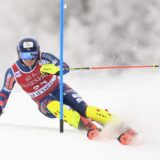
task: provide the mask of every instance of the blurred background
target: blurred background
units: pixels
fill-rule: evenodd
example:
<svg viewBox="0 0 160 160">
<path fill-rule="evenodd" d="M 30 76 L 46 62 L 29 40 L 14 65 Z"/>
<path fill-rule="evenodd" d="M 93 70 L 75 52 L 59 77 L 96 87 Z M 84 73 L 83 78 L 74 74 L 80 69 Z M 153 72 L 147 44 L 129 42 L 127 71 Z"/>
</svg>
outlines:
<svg viewBox="0 0 160 160">
<path fill-rule="evenodd" d="M 62 151 L 65 159 L 71 148 L 73 156 L 68 158 L 70 160 L 78 155 L 78 160 L 84 158 L 84 155 L 93 160 L 102 159 L 107 156 L 111 159 L 116 159 L 123 156 L 123 160 L 140 159 L 150 160 L 151 159 L 160 159 L 159 149 L 160 147 L 160 127 L 159 123 L 160 119 L 159 95 L 160 87 L 160 76 L 159 68 L 155 69 L 149 69 L 121 70 L 101 71 L 73 71 L 64 76 L 66 82 L 80 94 L 88 104 L 98 106 L 109 109 L 111 113 L 116 114 L 124 120 L 128 124 L 134 128 L 144 137 L 144 145 L 135 148 L 129 147 L 127 150 L 116 142 L 105 141 L 104 143 L 87 141 L 86 135 L 72 134 L 66 132 L 63 136 L 58 133 L 59 124 L 58 119 L 54 120 L 45 117 L 37 110 L 37 106 L 21 88 L 17 88 L 20 93 L 16 90 L 10 97 L 0 122 L 0 136 L 3 137 L 0 145 L 1 155 L 1 159 L 6 160 L 15 159 L 17 160 L 38 158 L 39 160 L 53 157 L 53 149 L 56 151 L 54 157 L 58 157 Z M 64 61 L 68 63 L 71 67 L 77 67 L 111 65 L 145 65 L 160 64 L 160 0 L 65 0 L 66 5 L 65 14 L 64 51 Z M 0 88 L 3 84 L 3 81 L 6 70 L 17 60 L 16 46 L 20 38 L 26 35 L 34 36 L 40 43 L 41 50 L 52 53 L 59 57 L 59 7 L 60 9 L 59 0 L 0 0 Z M 25 125 L 55 128 L 55 133 L 43 130 L 43 128 L 39 130 L 25 129 Z M 88 148 L 93 153 L 88 155 Z M 71 138 L 73 143 L 67 143 Z M 19 129 L 13 125 L 20 125 Z M 79 154 L 79 147 L 83 154 Z M 9 124 L 7 130 L 5 124 Z M 56 144 L 57 150 L 52 144 Z"/>
<path fill-rule="evenodd" d="M 72 67 L 103 65 L 135 65 L 159 64 L 160 60 L 160 23 L 159 19 L 160 11 L 160 0 L 92 0 L 65 0 L 67 7 L 65 10 L 65 39 L 64 52 L 65 50 L 64 60 Z M 0 26 L 0 49 L 1 53 L 0 64 L 0 72 L 1 70 L 0 82 L 2 82 L 6 69 L 17 59 L 16 46 L 20 38 L 26 35 L 30 35 L 36 37 L 40 44 L 41 50 L 53 53 L 57 56 L 59 56 L 59 0 L 15 0 L 17 1 L 9 0 L 0 0 L 0 17 L 1 21 Z"/>
</svg>

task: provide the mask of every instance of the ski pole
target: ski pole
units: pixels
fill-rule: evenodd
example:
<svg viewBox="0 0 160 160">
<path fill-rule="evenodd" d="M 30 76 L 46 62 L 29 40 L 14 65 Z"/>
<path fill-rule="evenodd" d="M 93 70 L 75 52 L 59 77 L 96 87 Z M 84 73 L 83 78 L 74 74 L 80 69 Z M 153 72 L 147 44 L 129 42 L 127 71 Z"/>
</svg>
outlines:
<svg viewBox="0 0 160 160">
<path fill-rule="evenodd" d="M 64 0 L 60 0 L 60 96 L 59 94 L 60 98 L 60 133 L 63 133 L 64 129 L 63 120 L 63 57 L 64 51 L 63 53 L 64 49 Z"/>
<path fill-rule="evenodd" d="M 135 66 L 96 66 L 84 67 L 70 68 L 64 68 L 64 70 L 95 70 L 110 69 L 128 69 L 143 68 L 156 68 L 160 66 L 158 65 L 137 65 Z"/>
</svg>

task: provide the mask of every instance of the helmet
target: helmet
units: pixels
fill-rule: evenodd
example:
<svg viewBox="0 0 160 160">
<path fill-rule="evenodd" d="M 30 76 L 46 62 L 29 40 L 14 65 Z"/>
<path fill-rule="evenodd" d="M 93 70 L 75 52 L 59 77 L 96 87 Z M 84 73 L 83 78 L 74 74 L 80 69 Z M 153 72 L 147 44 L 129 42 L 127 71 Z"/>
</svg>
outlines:
<svg viewBox="0 0 160 160">
<path fill-rule="evenodd" d="M 35 39 L 32 37 L 25 37 L 21 39 L 18 44 L 17 49 L 19 59 L 24 60 L 35 60 L 39 59 L 40 55 L 40 48 L 39 44 L 36 39 Z"/>
</svg>

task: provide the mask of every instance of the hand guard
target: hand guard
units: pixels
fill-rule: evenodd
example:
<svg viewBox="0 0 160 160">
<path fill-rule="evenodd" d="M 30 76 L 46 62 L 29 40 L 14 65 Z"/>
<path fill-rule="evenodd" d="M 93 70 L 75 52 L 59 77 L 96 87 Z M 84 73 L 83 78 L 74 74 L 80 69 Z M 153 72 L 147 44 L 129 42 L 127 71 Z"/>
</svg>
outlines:
<svg viewBox="0 0 160 160">
<path fill-rule="evenodd" d="M 40 71 L 42 75 L 50 74 L 59 75 L 59 71 L 60 71 L 59 67 L 58 67 L 53 64 L 45 64 L 41 66 Z"/>
</svg>

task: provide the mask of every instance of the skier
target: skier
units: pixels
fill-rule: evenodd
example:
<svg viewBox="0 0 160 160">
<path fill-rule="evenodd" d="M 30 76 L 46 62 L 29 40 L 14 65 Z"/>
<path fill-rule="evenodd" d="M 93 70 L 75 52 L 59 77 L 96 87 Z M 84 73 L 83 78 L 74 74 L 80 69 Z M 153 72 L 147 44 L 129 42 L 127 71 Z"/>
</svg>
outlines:
<svg viewBox="0 0 160 160">
<path fill-rule="evenodd" d="M 5 107 L 8 99 L 13 88 L 16 82 L 20 85 L 25 92 L 37 103 L 39 111 L 46 116 L 50 118 L 60 118 L 60 109 L 59 94 L 60 90 L 59 85 L 59 64 L 60 62 L 58 58 L 51 54 L 45 52 L 41 52 L 39 44 L 36 39 L 32 37 L 26 36 L 20 40 L 17 46 L 18 59 L 7 71 L 5 76 L 4 83 L 2 89 L 0 93 L 0 115 L 2 114 Z M 109 112 L 98 107 L 88 105 L 81 97 L 78 93 L 66 84 L 63 84 L 64 90 L 63 96 L 64 100 L 64 107 L 63 105 L 64 113 L 64 121 L 75 128 L 80 129 L 85 128 L 87 131 L 87 138 L 92 139 L 98 135 L 100 131 L 98 127 L 91 121 L 94 121 L 104 126 L 111 121 L 113 117 Z M 130 128 L 122 132 L 118 139 L 122 144 L 129 144 L 131 140 L 137 133 Z M 65 62 L 62 67 L 66 69 L 62 72 L 65 74 L 69 72 L 69 67 Z"/>
</svg>

